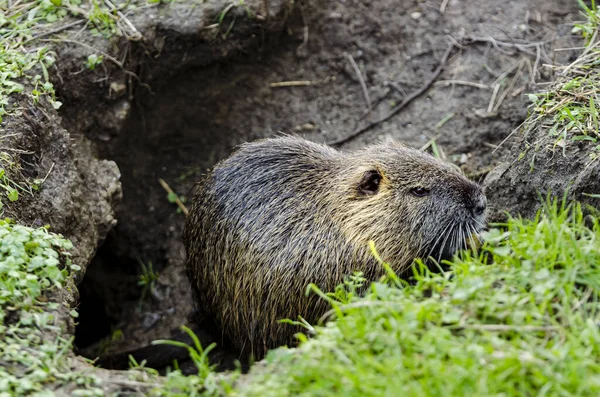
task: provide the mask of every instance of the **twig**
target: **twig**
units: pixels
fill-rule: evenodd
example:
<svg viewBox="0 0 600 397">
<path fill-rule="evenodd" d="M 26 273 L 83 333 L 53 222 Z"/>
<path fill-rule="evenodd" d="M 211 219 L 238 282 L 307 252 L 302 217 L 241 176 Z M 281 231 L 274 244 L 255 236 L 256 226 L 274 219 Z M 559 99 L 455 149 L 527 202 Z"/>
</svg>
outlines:
<svg viewBox="0 0 600 397">
<path fill-rule="evenodd" d="M 55 165 L 55 163 L 53 162 L 47 173 L 43 179 L 41 180 L 40 184 L 42 184 L 46 181 L 53 169 Z"/>
<path fill-rule="evenodd" d="M 523 122 L 520 124 L 508 134 L 506 138 L 502 140 L 498 146 L 492 151 L 492 154 L 496 152 L 499 148 L 519 130 L 525 123 L 526 122 Z"/>
<path fill-rule="evenodd" d="M 517 69 L 509 86 L 503 91 L 495 105 L 492 112 L 496 113 L 499 109 L 504 100 L 510 91 L 514 88 L 516 81 L 520 75 L 521 74 L 522 62 L 519 67 Z"/>
<path fill-rule="evenodd" d="M 492 113 L 494 106 L 495 99 L 498 93 L 500 86 L 500 84 L 495 84 L 494 87 L 493 91 L 488 107 L 487 112 L 488 114 Z"/>
<path fill-rule="evenodd" d="M 513 43 L 501 41 L 497 40 L 490 36 L 482 37 L 473 36 L 465 38 L 465 42 L 478 43 L 490 43 L 498 50 L 505 53 L 509 54 L 511 53 L 500 47 L 510 48 L 514 48 L 519 51 L 529 55 L 533 57 L 537 57 L 537 54 L 527 49 L 534 47 L 538 47 L 547 43 L 551 42 L 551 40 L 547 41 L 533 42 Z M 552 63 L 552 61 L 546 56 L 542 56 L 547 63 Z"/>
<path fill-rule="evenodd" d="M 505 71 L 499 76 L 490 84 L 491 87 L 499 83 L 511 73 L 516 69 L 522 65 L 523 59 L 527 59 L 525 58 L 521 58 L 520 60 L 513 64 L 510 68 Z"/>
<path fill-rule="evenodd" d="M 62 31 L 81 24 L 87 21 L 84 20 L 79 20 L 62 26 L 57 28 L 40 34 L 29 39 L 24 41 L 22 44 L 23 45 L 27 44 L 36 40 L 40 38 L 58 33 Z"/>
<path fill-rule="evenodd" d="M 367 87 L 362 74 L 359 68 L 354 59 L 351 55 L 346 53 L 345 54 L 353 69 L 358 79 L 363 92 L 364 98 L 366 102 L 369 114 L 373 114 L 372 113 L 371 101 L 369 96 Z"/>
<path fill-rule="evenodd" d="M 377 120 L 370 123 L 356 130 L 348 136 L 342 138 L 328 144 L 334 146 L 340 145 L 349 141 L 378 125 L 390 119 L 417 98 L 425 93 L 430 88 L 441 73 L 447 62 L 455 46 L 452 42 L 443 54 L 438 66 L 429 79 L 420 88 L 409 95 L 398 105 L 395 107 L 386 115 Z"/>
<path fill-rule="evenodd" d="M 301 44 L 296 48 L 296 54 L 300 54 L 305 50 L 308 43 L 309 37 L 309 27 L 306 21 L 307 19 L 305 15 L 304 7 L 300 4 L 299 3 L 299 7 L 303 25 L 303 40 Z M 267 5 L 267 9 L 268 7 L 268 1 L 266 1 Z M 268 12 L 267 15 L 268 17 Z"/>
<path fill-rule="evenodd" d="M 592 56 L 596 56 L 595 52 L 590 53 L 590 51 L 598 45 L 598 41 L 597 43 L 596 40 L 598 34 L 598 30 L 596 29 L 593 34 L 589 42 L 590 43 L 579 57 L 573 62 L 565 68 L 561 73 L 562 75 L 566 75 L 566 72 L 572 68 L 575 64 L 581 63 L 589 57 Z"/>
<path fill-rule="evenodd" d="M 188 216 L 189 212 L 186 206 L 180 201 L 179 197 L 170 187 L 162 178 L 157 179 L 161 185 L 167 192 L 167 193 L 175 196 L 175 202 L 186 216 Z"/>
<path fill-rule="evenodd" d="M 396 91 L 402 95 L 402 97 L 406 97 L 407 95 L 406 91 L 399 85 L 397 83 L 390 81 L 386 81 L 385 84 L 386 85 L 392 88 Z"/>
<path fill-rule="evenodd" d="M 525 86 L 521 86 L 521 87 L 517 89 L 511 93 L 511 97 L 516 97 L 522 93 L 526 88 Z"/>
<path fill-rule="evenodd" d="M 372 102 L 372 106 L 378 106 L 388 95 L 391 92 L 390 87 L 386 81 L 386 87 L 382 93 Z M 370 114 L 369 109 L 365 109 L 355 124 L 355 126 L 359 124 L 364 118 Z M 407 94 L 404 92 L 403 97 Z M 398 88 L 400 88 L 401 89 L 402 88 L 398 86 Z"/>
<path fill-rule="evenodd" d="M 446 8 L 449 1 L 450 0 L 443 0 L 439 10 L 440 10 L 441 13 L 444 13 Z"/>
<path fill-rule="evenodd" d="M 130 36 L 131 39 L 136 41 L 141 39 L 142 35 L 130 21 L 110 0 L 104 0 L 105 4 L 112 10 L 110 11 L 116 11 L 116 12 L 122 22 L 123 21 L 132 32 Z"/>
<path fill-rule="evenodd" d="M 434 144 L 434 143 L 441 135 L 441 133 L 438 133 L 437 135 L 427 141 L 425 145 L 424 145 L 417 150 L 421 151 L 424 151 Z"/>
<path fill-rule="evenodd" d="M 284 81 L 282 82 L 277 82 L 271 83 L 270 82 L 269 87 L 273 88 L 278 87 L 283 87 L 304 86 L 308 86 L 313 84 L 313 82 L 311 81 Z"/>
<path fill-rule="evenodd" d="M 541 55 L 541 49 L 539 44 L 537 47 L 536 45 L 536 59 L 534 63 L 533 70 L 533 72 L 531 76 L 532 85 L 534 85 L 535 87 L 536 79 L 536 74 L 538 71 L 538 66 L 540 61 Z"/>
<path fill-rule="evenodd" d="M 552 51 L 556 52 L 571 51 L 579 50 L 583 50 L 587 48 L 588 47 L 569 47 L 567 48 L 557 48 Z"/>
<path fill-rule="evenodd" d="M 469 86 L 482 89 L 491 89 L 491 86 L 479 83 L 467 81 L 457 80 L 442 80 L 435 82 L 434 86 L 443 85 L 443 86 L 454 85 L 460 85 Z"/>
</svg>

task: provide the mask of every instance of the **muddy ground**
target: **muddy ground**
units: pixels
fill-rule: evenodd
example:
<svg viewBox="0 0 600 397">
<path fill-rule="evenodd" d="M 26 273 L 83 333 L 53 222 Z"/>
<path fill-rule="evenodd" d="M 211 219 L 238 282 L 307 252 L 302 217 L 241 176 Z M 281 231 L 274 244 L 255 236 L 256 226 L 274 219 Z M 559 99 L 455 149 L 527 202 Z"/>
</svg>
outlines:
<svg viewBox="0 0 600 397">
<path fill-rule="evenodd" d="M 194 183 L 208 167 L 228 155 L 237 143 L 281 133 L 298 134 L 318 142 L 335 142 L 384 115 L 429 79 L 450 43 L 458 43 L 433 87 L 395 116 L 340 146 L 343 150 L 356 148 L 389 134 L 419 149 L 433 140 L 448 160 L 460 165 L 468 176 L 481 181 L 510 145 L 497 146 L 526 118 L 528 102 L 525 95 L 552 77 L 546 63 L 569 63 L 579 52 L 554 50 L 578 46 L 579 40 L 570 34 L 572 20 L 582 19 L 575 1 L 562 0 L 468 1 L 358 0 L 297 2 L 282 32 L 265 37 L 239 50 L 226 61 L 203 67 L 199 61 L 183 69 L 177 64 L 182 58 L 158 57 L 153 62 L 162 68 L 138 70 L 141 78 L 151 86 L 152 92 L 138 84 L 131 94 L 132 101 L 115 102 L 115 106 L 132 107 L 123 124 L 99 121 L 79 130 L 96 145 L 98 158 L 114 160 L 120 168 L 123 198 L 117 212 L 118 225 L 111 230 L 80 284 L 80 319 L 75 342 L 83 356 L 94 358 L 147 346 L 152 340 L 172 337 L 181 324 L 189 324 L 193 307 L 184 267 L 185 254 L 181 239 L 184 217 L 167 198 L 167 194 L 157 179 L 162 178 L 177 193 L 187 198 Z M 87 102 L 69 101 L 68 83 L 60 94 L 68 105 L 61 115 L 66 129 L 78 128 L 77 113 L 102 120 L 107 114 L 105 107 L 96 110 Z M 141 301 L 140 260 L 160 274 L 152 293 Z M 295 87 L 270 87 L 270 83 L 288 81 L 311 82 Z M 239 40 L 234 22 L 230 37 L 217 40 Z M 369 113 L 361 82 L 365 84 L 372 109 Z M 360 71 L 360 78 L 352 64 L 353 59 Z M 123 363 L 110 363 L 119 368 Z"/>
</svg>

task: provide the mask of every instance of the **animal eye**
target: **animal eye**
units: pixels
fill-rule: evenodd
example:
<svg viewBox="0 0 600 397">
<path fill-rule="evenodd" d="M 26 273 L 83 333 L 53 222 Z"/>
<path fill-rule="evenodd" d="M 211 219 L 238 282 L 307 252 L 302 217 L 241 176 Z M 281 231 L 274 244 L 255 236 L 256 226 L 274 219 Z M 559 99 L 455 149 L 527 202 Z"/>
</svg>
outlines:
<svg viewBox="0 0 600 397">
<path fill-rule="evenodd" d="M 427 189 L 423 187 L 415 187 L 411 189 L 411 192 L 414 196 L 421 197 L 428 195 L 430 193 L 429 189 Z"/>
</svg>

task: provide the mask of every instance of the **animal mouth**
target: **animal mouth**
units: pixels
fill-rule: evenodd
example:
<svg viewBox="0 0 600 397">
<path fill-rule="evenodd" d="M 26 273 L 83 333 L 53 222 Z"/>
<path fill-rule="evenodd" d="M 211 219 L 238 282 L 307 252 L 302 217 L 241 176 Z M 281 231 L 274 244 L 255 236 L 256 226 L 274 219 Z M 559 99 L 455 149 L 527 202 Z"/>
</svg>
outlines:
<svg viewBox="0 0 600 397">
<path fill-rule="evenodd" d="M 482 231 L 486 230 L 486 225 L 483 217 L 469 217 L 460 222 L 452 223 L 446 227 L 434 242 L 425 258 L 428 260 L 432 259 L 438 263 L 445 260 L 451 260 L 456 252 L 463 250 L 476 249 L 480 247 L 482 242 L 480 235 Z"/>
</svg>

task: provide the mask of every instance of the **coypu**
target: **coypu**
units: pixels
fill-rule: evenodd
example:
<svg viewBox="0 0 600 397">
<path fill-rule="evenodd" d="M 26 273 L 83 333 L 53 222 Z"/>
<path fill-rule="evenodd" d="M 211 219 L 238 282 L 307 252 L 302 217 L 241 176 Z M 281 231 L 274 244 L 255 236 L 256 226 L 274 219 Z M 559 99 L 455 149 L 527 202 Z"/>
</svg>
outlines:
<svg viewBox="0 0 600 397">
<path fill-rule="evenodd" d="M 217 164 L 198 184 L 184 231 L 184 240 L 188 254 L 187 269 L 200 311 L 243 353 L 252 353 L 255 359 L 261 359 L 269 348 L 292 343 L 298 329 L 277 320 L 301 316 L 310 322 L 316 321 L 328 308 L 328 303 L 314 295 L 304 296 L 307 285 L 314 282 L 322 291 L 331 291 L 354 271 L 362 271 L 365 278 L 372 281 L 385 274 L 384 268 L 374 258 L 367 242 L 373 240 L 381 257 L 398 273 L 406 270 L 416 257 L 450 258 L 457 249 L 464 247 L 468 237 L 482 230 L 485 222 L 486 199 L 480 187 L 467 179 L 453 166 L 442 162 L 431 155 L 405 146 L 391 140 L 348 153 L 292 136 L 284 136 L 242 144 L 231 156 Z"/>
</svg>

